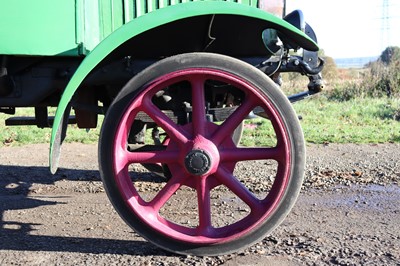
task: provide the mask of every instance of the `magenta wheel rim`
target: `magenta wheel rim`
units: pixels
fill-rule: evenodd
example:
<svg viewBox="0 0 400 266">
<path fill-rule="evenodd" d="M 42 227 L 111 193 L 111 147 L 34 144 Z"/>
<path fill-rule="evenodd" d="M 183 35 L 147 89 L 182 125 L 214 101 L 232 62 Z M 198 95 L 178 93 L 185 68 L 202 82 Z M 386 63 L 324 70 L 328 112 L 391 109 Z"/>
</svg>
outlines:
<svg viewBox="0 0 400 266">
<path fill-rule="evenodd" d="M 145 85 L 129 104 L 119 121 L 113 144 L 113 163 L 114 175 L 120 193 L 130 211 L 147 226 L 158 233 L 178 241 L 196 244 L 211 244 L 228 242 L 243 237 L 266 222 L 278 207 L 285 193 L 289 181 L 291 166 L 290 139 L 280 114 L 264 93 L 254 85 L 233 74 L 219 70 L 204 68 L 192 68 L 166 74 Z M 275 147 L 264 148 L 254 147 L 248 148 L 236 147 L 227 135 L 232 133 L 239 124 L 257 106 L 262 106 L 267 113 L 275 131 L 277 142 Z M 205 82 L 210 79 L 228 83 L 243 91 L 246 95 L 245 99 L 229 118 L 220 125 L 208 122 L 205 117 Z M 192 123 L 182 126 L 175 123 L 153 104 L 152 98 L 155 93 L 166 87 L 182 81 L 190 82 L 192 92 Z M 259 199 L 236 179 L 233 173 L 233 166 L 238 162 L 252 160 L 276 160 L 278 165 L 274 183 L 266 198 Z M 129 131 L 138 112 L 144 112 L 156 122 L 168 135 L 169 141 L 166 149 L 161 151 L 131 152 L 126 148 Z M 132 183 L 128 170 L 129 165 L 138 163 L 167 164 L 172 174 L 171 178 L 151 201 L 145 201 Z M 213 227 L 210 197 L 210 191 L 221 184 L 226 187 L 250 208 L 249 214 L 234 223 L 220 227 Z M 197 192 L 198 215 L 198 224 L 195 228 L 175 223 L 160 215 L 160 210 L 182 186 L 193 188 Z"/>
</svg>

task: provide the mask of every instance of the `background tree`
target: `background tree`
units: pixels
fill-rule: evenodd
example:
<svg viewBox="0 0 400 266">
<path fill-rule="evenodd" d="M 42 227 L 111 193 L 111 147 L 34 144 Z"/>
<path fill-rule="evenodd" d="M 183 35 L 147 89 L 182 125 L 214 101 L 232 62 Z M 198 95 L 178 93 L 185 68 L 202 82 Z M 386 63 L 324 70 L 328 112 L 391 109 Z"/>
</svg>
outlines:
<svg viewBox="0 0 400 266">
<path fill-rule="evenodd" d="M 387 65 L 389 65 L 392 63 L 399 62 L 400 60 L 400 47 L 392 46 L 391 47 L 387 47 L 382 53 L 379 58 L 380 61 Z"/>
<path fill-rule="evenodd" d="M 374 97 L 386 96 L 391 97 L 400 97 L 400 47 L 387 47 L 382 53 L 378 59 L 378 60 L 368 65 L 369 69 L 370 69 L 368 74 L 361 85 L 367 89 L 368 95 Z"/>
<path fill-rule="evenodd" d="M 322 72 L 322 77 L 327 80 L 337 79 L 339 71 L 338 70 L 337 66 L 333 58 L 328 56 L 323 56 L 324 61 L 325 59 L 325 64 L 323 69 Z"/>
</svg>

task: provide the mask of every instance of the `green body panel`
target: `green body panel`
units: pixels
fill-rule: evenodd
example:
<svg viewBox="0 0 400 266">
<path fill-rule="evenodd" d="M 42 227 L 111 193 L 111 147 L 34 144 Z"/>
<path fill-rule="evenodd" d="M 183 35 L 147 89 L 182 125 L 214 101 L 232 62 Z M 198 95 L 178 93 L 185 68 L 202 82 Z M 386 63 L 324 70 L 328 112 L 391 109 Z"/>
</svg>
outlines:
<svg viewBox="0 0 400 266">
<path fill-rule="evenodd" d="M 103 40 L 114 31 L 130 21 L 146 14 L 165 7 L 182 3 L 195 1 L 197 0 L 30 0 L 2 0 L 0 4 L 0 54 L 11 55 L 54 56 L 75 56 L 86 55 Z M 238 2 L 244 5 L 256 7 L 258 0 L 224 0 L 230 2 Z"/>
<path fill-rule="evenodd" d="M 59 54 L 68 55 L 78 55 L 78 44 L 76 43 L 75 14 L 75 0 L 30 0 L 2 0 L 0 4 L 0 54 L 4 54 L 13 55 L 17 54 L 24 55 L 55 55 Z"/>
<path fill-rule="evenodd" d="M 85 28 L 89 27 L 92 25 L 98 25 L 98 35 L 86 31 L 82 32 L 83 36 L 86 36 L 86 40 L 83 42 L 86 52 L 91 50 L 98 44 L 90 40 L 97 39 L 101 41 L 121 26 L 137 18 L 147 14 L 166 7 L 188 2 L 201 1 L 199 0 L 98 0 L 98 6 L 86 6 L 83 13 L 87 16 L 91 16 L 92 19 L 87 19 Z M 249 6 L 257 7 L 258 0 L 205 0 L 208 1 L 220 1 L 235 2 Z M 99 18 L 93 18 L 97 13 Z M 98 12 L 93 12 L 93 10 L 98 10 Z"/>
<path fill-rule="evenodd" d="M 250 17 L 258 20 L 267 21 L 269 25 L 276 26 L 282 33 L 282 30 L 295 36 L 302 41 L 303 46 L 309 50 L 318 50 L 318 45 L 302 32 L 290 24 L 273 15 L 251 6 L 221 1 L 196 1 L 167 7 L 138 17 L 112 33 L 97 46 L 83 61 L 71 79 L 64 92 L 57 109 L 52 131 L 50 151 L 50 169 L 54 173 L 57 168 L 62 131 L 62 121 L 65 112 L 73 95 L 87 75 L 108 55 L 122 44 L 135 36 L 164 24 L 189 17 L 211 14 L 227 14 Z"/>
</svg>

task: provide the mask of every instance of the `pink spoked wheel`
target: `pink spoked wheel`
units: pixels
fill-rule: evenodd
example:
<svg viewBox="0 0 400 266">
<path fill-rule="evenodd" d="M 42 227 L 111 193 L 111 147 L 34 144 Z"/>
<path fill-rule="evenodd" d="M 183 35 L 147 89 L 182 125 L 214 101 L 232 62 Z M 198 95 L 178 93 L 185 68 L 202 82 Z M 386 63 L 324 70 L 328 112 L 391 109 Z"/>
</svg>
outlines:
<svg viewBox="0 0 400 266">
<path fill-rule="evenodd" d="M 305 151 L 302 131 L 295 113 L 290 103 L 269 77 L 249 64 L 227 56 L 207 53 L 189 53 L 166 58 L 152 65 L 131 79 L 124 87 L 108 110 L 102 127 L 99 146 L 99 162 L 101 176 L 109 198 L 120 215 L 136 232 L 151 242 L 166 250 L 181 254 L 204 255 L 217 255 L 235 252 L 261 240 L 282 222 L 294 204 L 301 188 L 305 159 Z M 150 144 L 137 149 L 131 147 L 127 141 L 134 121 L 144 117 L 166 137 L 158 145 Z M 228 97 L 218 99 L 218 104 L 230 97 L 228 105 L 235 104 L 224 121 L 216 122 L 212 119 L 213 99 L 220 92 Z M 233 132 L 252 111 L 261 116 L 254 121 L 250 120 L 240 144 L 232 140 Z M 155 174 L 143 167 L 143 164 L 163 165 L 168 171 L 169 179 L 157 178 Z M 169 94 L 168 100 L 174 100 L 172 111 L 160 105 L 156 97 Z M 189 119 L 173 119 L 180 109 Z"/>
</svg>

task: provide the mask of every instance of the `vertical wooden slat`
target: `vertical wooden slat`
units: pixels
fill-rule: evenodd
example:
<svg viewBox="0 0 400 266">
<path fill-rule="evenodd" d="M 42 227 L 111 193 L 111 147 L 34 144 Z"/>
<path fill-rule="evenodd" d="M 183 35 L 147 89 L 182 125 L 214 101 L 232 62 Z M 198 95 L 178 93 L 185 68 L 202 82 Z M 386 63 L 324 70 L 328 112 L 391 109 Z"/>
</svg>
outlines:
<svg viewBox="0 0 400 266">
<path fill-rule="evenodd" d="M 154 11 L 159 9 L 178 4 L 183 3 L 198 1 L 206 1 L 204 0 L 122 0 L 124 1 L 118 0 L 110 0 L 113 1 L 118 1 L 123 2 L 124 7 L 124 23 L 126 23 L 133 19 Z M 220 1 L 235 2 L 240 3 L 246 5 L 257 7 L 259 0 L 210 0 L 213 1 Z"/>
</svg>

